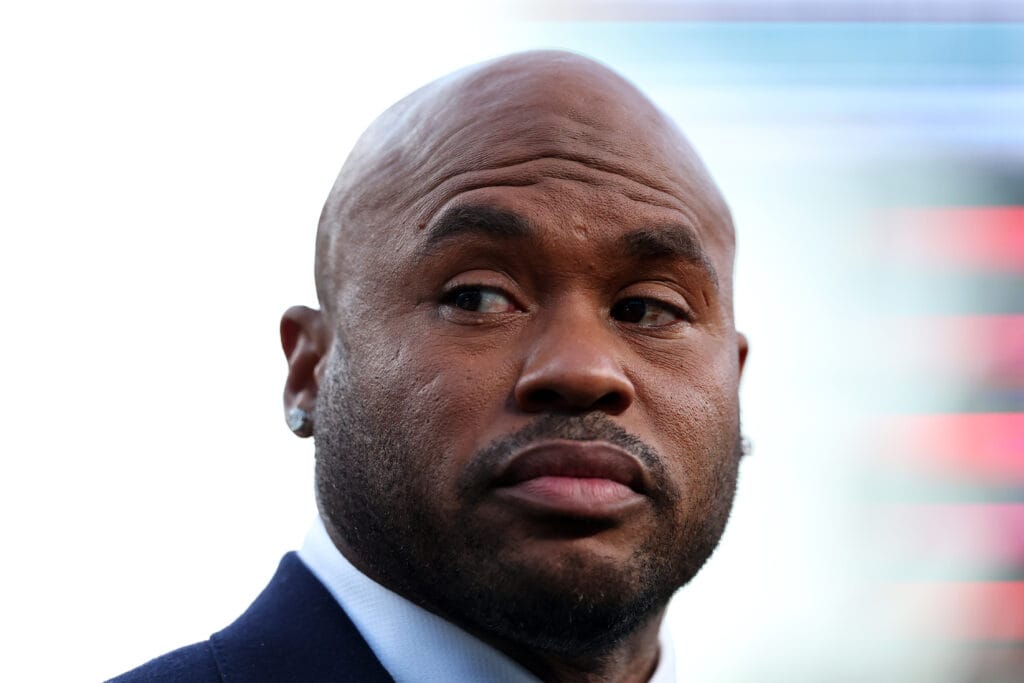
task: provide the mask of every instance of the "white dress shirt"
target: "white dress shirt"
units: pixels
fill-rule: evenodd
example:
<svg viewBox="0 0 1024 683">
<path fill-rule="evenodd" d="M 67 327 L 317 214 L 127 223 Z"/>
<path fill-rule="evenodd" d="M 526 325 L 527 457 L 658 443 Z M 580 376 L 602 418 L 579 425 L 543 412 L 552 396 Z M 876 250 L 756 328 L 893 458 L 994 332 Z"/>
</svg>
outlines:
<svg viewBox="0 0 1024 683">
<path fill-rule="evenodd" d="M 442 618 L 416 605 L 372 580 L 351 564 L 333 544 L 318 518 L 297 555 L 335 598 L 384 667 L 397 683 L 446 683 L 469 682 L 506 683 L 539 683 L 539 679 L 502 653 Z M 673 651 L 664 621 L 659 635 L 660 647 L 659 664 L 649 683 L 671 683 L 675 680 Z"/>
</svg>

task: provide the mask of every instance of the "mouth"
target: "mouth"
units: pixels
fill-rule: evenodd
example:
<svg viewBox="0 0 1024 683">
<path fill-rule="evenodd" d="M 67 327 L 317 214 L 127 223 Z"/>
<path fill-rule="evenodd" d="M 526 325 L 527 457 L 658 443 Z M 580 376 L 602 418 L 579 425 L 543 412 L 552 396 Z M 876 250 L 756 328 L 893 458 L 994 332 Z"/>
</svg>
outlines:
<svg viewBox="0 0 1024 683">
<path fill-rule="evenodd" d="M 637 458 L 628 452 L 605 441 L 549 440 L 533 444 L 515 454 L 499 472 L 493 483 L 495 495 L 504 502 L 535 514 L 590 519 L 609 519 L 623 516 L 632 509 L 647 502 L 651 483 L 648 474 Z"/>
</svg>

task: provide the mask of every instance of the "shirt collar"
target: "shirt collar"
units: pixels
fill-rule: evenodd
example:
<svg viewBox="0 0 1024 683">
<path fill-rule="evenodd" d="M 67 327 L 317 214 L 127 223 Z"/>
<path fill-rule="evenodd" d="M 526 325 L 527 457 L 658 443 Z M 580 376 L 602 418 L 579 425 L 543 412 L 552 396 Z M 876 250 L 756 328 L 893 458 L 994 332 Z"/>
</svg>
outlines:
<svg viewBox="0 0 1024 683">
<path fill-rule="evenodd" d="M 496 683 L 539 683 L 538 679 L 507 656 L 442 618 L 422 608 L 375 582 L 353 566 L 335 546 L 318 517 L 297 555 L 338 602 L 381 663 L 397 683 L 419 683 L 486 680 Z M 658 666 L 649 683 L 673 683 L 675 664 L 670 640 L 664 622 L 659 635 L 661 653 Z"/>
</svg>

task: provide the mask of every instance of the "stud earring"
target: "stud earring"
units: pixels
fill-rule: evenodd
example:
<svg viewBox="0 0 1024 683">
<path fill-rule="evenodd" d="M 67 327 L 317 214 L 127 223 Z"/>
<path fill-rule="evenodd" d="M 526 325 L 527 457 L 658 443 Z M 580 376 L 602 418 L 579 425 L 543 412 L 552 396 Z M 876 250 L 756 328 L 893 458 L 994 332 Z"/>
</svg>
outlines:
<svg viewBox="0 0 1024 683">
<path fill-rule="evenodd" d="M 300 408 L 292 408 L 288 410 L 286 417 L 287 425 L 297 436 L 304 438 L 313 435 L 313 419 L 311 414 L 305 410 Z"/>
<path fill-rule="evenodd" d="M 744 436 L 741 439 L 741 443 L 740 447 L 742 456 L 747 456 L 751 455 L 753 447 L 752 448 L 752 443 L 748 437 Z"/>
</svg>

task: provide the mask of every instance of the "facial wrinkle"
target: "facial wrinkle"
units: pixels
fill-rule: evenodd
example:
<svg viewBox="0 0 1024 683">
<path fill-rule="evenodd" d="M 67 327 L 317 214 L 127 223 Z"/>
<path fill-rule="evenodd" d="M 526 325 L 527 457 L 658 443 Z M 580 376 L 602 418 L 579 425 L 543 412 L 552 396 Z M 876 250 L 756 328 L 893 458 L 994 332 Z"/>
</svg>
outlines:
<svg viewBox="0 0 1024 683">
<path fill-rule="evenodd" d="M 680 204 L 685 205 L 685 200 L 666 185 L 658 183 L 648 178 L 640 180 L 630 177 L 631 169 L 602 161 L 596 157 L 566 153 L 552 152 L 541 156 L 525 155 L 502 163 L 484 166 L 470 166 L 445 175 L 439 180 L 424 189 L 424 194 L 432 193 L 445 184 L 463 175 L 514 169 L 520 167 L 552 160 L 567 162 L 575 166 L 581 166 L 602 176 L 613 176 L 628 183 L 641 186 L 653 193 L 670 197 Z M 589 181 L 583 174 L 566 174 L 565 179 Z M 663 204 L 667 208 L 677 208 L 671 204 Z M 645 203 L 660 205 L 656 203 L 645 200 Z"/>
<path fill-rule="evenodd" d="M 432 220 L 435 213 L 457 196 L 476 189 L 505 186 L 520 187 L 534 185 L 544 178 L 575 181 L 597 187 L 613 187 L 629 200 L 651 206 L 680 212 L 689 224 L 700 225 L 696 212 L 679 196 L 633 179 L 614 170 L 602 169 L 566 155 L 550 155 L 544 157 L 513 161 L 505 164 L 463 170 L 447 175 L 423 193 L 424 201 L 428 201 L 426 221 Z M 590 173 L 566 169 L 561 172 L 544 170 L 528 174 L 532 180 L 503 178 L 495 183 L 488 180 L 486 174 L 504 171 L 524 170 L 531 165 L 552 160 L 564 162 L 587 169 Z M 467 176 L 476 176 L 484 173 L 485 178 L 473 179 L 463 184 L 456 182 Z M 667 196 L 673 201 L 658 201 Z M 446 188 L 447 184 L 455 184 L 453 188 Z M 629 184 L 623 187 L 622 180 Z"/>
</svg>

